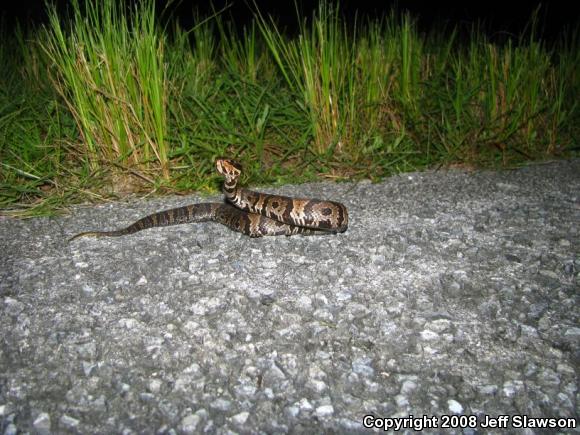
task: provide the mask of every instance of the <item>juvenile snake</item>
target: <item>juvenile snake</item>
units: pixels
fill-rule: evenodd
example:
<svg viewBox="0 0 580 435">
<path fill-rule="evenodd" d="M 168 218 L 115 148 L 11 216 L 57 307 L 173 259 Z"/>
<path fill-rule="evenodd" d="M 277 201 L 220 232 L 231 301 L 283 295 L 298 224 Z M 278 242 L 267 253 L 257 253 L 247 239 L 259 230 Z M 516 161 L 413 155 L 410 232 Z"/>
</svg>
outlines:
<svg viewBox="0 0 580 435">
<path fill-rule="evenodd" d="M 346 207 L 338 202 L 313 199 L 301 199 L 256 192 L 237 186 L 242 169 L 241 165 L 234 160 L 221 158 L 216 161 L 216 169 L 225 179 L 223 190 L 227 203 L 200 203 L 158 212 L 144 217 L 125 228 L 111 231 L 91 231 L 79 233 L 68 240 L 70 241 L 82 237 L 113 237 L 131 234 L 148 228 L 208 221 L 218 222 L 233 230 L 252 237 L 303 234 L 307 235 L 345 232 L 348 225 L 348 213 Z"/>
</svg>

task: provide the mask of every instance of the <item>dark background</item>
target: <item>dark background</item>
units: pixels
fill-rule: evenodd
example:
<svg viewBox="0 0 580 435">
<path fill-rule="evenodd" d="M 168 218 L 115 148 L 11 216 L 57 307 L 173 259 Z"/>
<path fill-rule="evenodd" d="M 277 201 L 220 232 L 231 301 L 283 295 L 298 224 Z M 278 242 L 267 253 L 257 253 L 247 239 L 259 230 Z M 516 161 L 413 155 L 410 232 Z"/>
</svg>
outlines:
<svg viewBox="0 0 580 435">
<path fill-rule="evenodd" d="M 486 33 L 493 38 L 503 34 L 519 35 L 525 27 L 535 9 L 541 4 L 540 15 L 540 31 L 543 38 L 553 41 L 565 27 L 572 28 L 578 25 L 577 0 L 532 1 L 508 0 L 471 1 L 467 0 L 455 2 L 444 0 L 410 0 L 388 1 L 342 0 L 339 7 L 345 17 L 351 22 L 356 13 L 359 20 L 367 16 L 374 17 L 387 14 L 395 5 L 399 11 L 408 11 L 418 20 L 420 31 L 427 31 L 435 24 L 468 29 L 472 23 L 481 22 Z M 26 25 L 46 22 L 45 2 L 37 0 L 11 0 L 1 2 L 0 13 L 3 17 L 3 25 L 9 28 L 17 21 Z M 165 17 L 172 17 L 179 20 L 183 27 L 187 28 L 194 24 L 193 11 L 196 7 L 203 17 L 211 13 L 210 3 L 206 1 L 191 1 L 183 0 L 170 2 L 164 1 L 156 1 L 157 9 L 161 11 L 165 10 Z M 295 30 L 297 21 L 295 1 L 255 0 L 262 13 L 276 16 L 279 22 L 289 31 Z M 238 0 L 234 1 L 216 0 L 212 3 L 217 11 L 230 4 L 227 11 L 240 26 L 250 21 L 255 3 L 251 0 Z M 301 17 L 310 16 L 317 5 L 317 1 L 298 1 L 297 2 Z M 65 0 L 57 0 L 55 3 L 60 11 L 65 11 L 69 2 Z M 167 3 L 171 12 L 167 14 Z"/>
</svg>

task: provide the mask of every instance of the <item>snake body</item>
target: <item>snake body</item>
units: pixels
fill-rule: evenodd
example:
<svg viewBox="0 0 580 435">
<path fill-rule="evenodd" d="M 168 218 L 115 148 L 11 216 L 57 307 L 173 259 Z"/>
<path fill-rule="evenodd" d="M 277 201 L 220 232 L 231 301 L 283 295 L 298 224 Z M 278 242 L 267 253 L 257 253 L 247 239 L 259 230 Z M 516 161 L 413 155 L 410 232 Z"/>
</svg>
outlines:
<svg viewBox="0 0 580 435">
<path fill-rule="evenodd" d="M 144 217 L 125 228 L 112 231 L 93 231 L 83 232 L 73 236 L 70 240 L 82 237 L 115 237 L 131 234 L 149 228 L 189 223 L 212 221 L 220 223 L 233 230 L 252 237 L 302 234 L 307 235 L 345 232 L 348 226 L 348 211 L 342 203 L 313 199 L 301 199 L 252 191 L 238 186 L 242 168 L 240 164 L 234 160 L 221 158 L 216 161 L 216 169 L 225 179 L 223 189 L 227 203 L 200 203 L 162 211 Z"/>
</svg>

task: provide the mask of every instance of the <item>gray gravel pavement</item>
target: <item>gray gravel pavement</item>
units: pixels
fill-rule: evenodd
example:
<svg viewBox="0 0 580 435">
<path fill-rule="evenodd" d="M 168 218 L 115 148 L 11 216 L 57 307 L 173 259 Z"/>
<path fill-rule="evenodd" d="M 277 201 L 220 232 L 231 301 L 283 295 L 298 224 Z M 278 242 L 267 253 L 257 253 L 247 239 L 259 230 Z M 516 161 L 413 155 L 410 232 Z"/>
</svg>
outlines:
<svg viewBox="0 0 580 435">
<path fill-rule="evenodd" d="M 170 207 L 222 198 L 178 197 L 76 208 L 70 216 L 26 220 L 0 219 L 0 433 L 221 433 L 365 433 L 365 426 L 416 429 L 425 426 L 427 433 L 462 433 L 505 432 L 505 428 L 526 434 L 550 432 L 580 433 L 578 377 L 580 357 L 579 287 L 580 271 L 580 160 L 545 164 L 504 172 L 446 171 L 404 174 L 379 183 L 312 184 L 260 190 L 295 196 L 309 196 L 342 201 L 350 210 L 350 227 L 343 235 L 251 239 L 217 224 L 207 223 L 153 229 L 120 238 L 80 239 L 68 244 L 65 239 L 80 231 L 119 228 L 147 214 Z"/>
</svg>

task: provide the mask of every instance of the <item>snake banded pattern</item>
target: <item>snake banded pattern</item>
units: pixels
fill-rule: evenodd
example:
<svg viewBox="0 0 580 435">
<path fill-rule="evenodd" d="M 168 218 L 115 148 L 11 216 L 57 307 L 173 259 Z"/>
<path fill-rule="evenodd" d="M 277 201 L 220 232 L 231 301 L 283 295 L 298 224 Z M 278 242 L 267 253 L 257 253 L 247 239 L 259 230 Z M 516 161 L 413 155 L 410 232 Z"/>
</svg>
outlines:
<svg viewBox="0 0 580 435">
<path fill-rule="evenodd" d="M 131 234 L 149 228 L 189 223 L 211 221 L 220 223 L 233 230 L 252 237 L 302 234 L 307 235 L 345 232 L 348 226 L 348 213 L 346 207 L 338 202 L 313 199 L 301 199 L 255 192 L 238 186 L 238 182 L 242 169 L 240 164 L 233 160 L 221 158 L 216 161 L 216 169 L 225 179 L 223 190 L 228 203 L 200 203 L 158 212 L 145 217 L 122 229 L 110 231 L 93 231 L 83 232 L 73 236 L 70 240 L 82 237 L 115 237 Z"/>
</svg>

